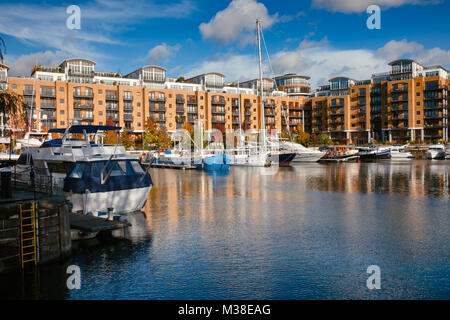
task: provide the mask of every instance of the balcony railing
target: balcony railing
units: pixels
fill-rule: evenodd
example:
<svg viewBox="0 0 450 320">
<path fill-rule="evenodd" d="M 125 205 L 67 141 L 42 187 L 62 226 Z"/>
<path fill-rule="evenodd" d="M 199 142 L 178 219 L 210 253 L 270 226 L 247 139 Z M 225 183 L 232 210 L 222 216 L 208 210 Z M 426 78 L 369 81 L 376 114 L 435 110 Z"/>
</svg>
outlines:
<svg viewBox="0 0 450 320">
<path fill-rule="evenodd" d="M 150 96 L 149 99 L 150 102 L 164 103 L 166 102 L 166 98 L 161 96 L 162 97 L 158 96 Z"/>
<path fill-rule="evenodd" d="M 131 121 L 132 123 L 133 119 L 133 115 L 131 114 L 124 114 L 124 121 Z"/>
<path fill-rule="evenodd" d="M 76 103 L 75 101 L 74 106 L 74 108 L 77 109 L 93 109 L 94 107 L 95 106 L 91 103 Z"/>
<path fill-rule="evenodd" d="M 40 93 L 40 97 L 43 98 L 56 98 L 56 93 L 53 91 L 43 91 L 41 92 Z"/>
<path fill-rule="evenodd" d="M 125 95 L 123 97 L 123 101 L 131 101 L 129 102 L 133 101 L 133 96 L 129 96 Z"/>
<path fill-rule="evenodd" d="M 93 99 L 94 97 L 94 96 L 93 92 L 79 92 L 75 91 L 73 94 L 74 97 L 77 98 Z"/>
<path fill-rule="evenodd" d="M 127 106 L 125 105 L 123 109 L 124 109 L 124 112 L 133 112 L 133 106 Z"/>
<path fill-rule="evenodd" d="M 117 95 L 108 95 L 107 93 L 106 97 L 106 101 L 117 101 L 119 100 Z"/>
<path fill-rule="evenodd" d="M 158 108 L 155 106 L 150 106 L 150 111 L 155 112 L 165 112 L 166 110 L 167 109 L 163 106 L 159 106 Z"/>
</svg>

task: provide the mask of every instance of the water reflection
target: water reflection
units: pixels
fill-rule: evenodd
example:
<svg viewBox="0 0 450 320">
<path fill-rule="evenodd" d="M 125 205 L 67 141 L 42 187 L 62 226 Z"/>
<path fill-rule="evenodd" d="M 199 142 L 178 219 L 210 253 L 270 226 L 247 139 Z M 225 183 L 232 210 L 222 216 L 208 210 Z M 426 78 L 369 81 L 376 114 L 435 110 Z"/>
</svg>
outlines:
<svg viewBox="0 0 450 320">
<path fill-rule="evenodd" d="M 273 174 L 264 168 L 233 168 L 227 172 L 180 171 L 154 168 L 151 173 L 154 184 L 142 214 L 130 217 L 133 227 L 125 236 L 130 240 L 84 246 L 76 249 L 70 261 L 47 267 L 52 271 L 40 275 L 39 298 L 70 299 L 421 299 L 448 299 L 450 292 L 448 273 L 450 268 L 449 170 L 448 162 L 413 161 L 402 163 L 380 162 L 376 163 L 308 164 L 280 169 Z M 65 287 L 67 264 L 76 264 L 82 269 L 82 290 L 69 292 Z M 382 291 L 374 292 L 366 289 L 367 267 L 374 264 L 381 266 L 383 277 Z M 1 277 L 0 298 L 14 291 L 13 296 L 22 296 L 20 286 Z"/>
</svg>

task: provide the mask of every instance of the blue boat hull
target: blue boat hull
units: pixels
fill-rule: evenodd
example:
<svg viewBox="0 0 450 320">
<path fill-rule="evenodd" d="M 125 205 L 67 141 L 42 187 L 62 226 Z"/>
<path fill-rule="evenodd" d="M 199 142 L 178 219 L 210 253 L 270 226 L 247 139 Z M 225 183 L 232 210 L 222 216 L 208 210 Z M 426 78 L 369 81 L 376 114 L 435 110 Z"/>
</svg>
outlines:
<svg viewBox="0 0 450 320">
<path fill-rule="evenodd" d="M 197 168 L 207 170 L 225 170 L 229 169 L 231 161 L 231 160 L 228 156 L 224 155 L 214 155 L 203 159 L 203 161 L 201 165 L 197 165 Z"/>
</svg>

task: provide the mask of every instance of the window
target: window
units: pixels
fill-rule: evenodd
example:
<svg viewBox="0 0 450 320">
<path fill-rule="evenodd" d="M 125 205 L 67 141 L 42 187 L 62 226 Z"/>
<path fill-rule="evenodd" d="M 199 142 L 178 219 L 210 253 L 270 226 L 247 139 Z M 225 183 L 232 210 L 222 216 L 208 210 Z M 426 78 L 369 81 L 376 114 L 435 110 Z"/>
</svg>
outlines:
<svg viewBox="0 0 450 320">
<path fill-rule="evenodd" d="M 83 175 L 84 163 L 76 163 L 74 168 L 72 172 L 69 174 L 69 178 L 82 178 Z"/>
<path fill-rule="evenodd" d="M 17 89 L 17 85 L 15 84 L 13 84 L 12 87 L 12 89 L 16 90 Z"/>
<path fill-rule="evenodd" d="M 417 120 L 417 124 L 421 124 L 421 121 L 419 120 Z"/>
<path fill-rule="evenodd" d="M 420 86 L 420 82 L 417 82 L 416 85 L 418 88 Z"/>
<path fill-rule="evenodd" d="M 103 124 L 103 122 L 99 122 L 99 125 L 102 126 Z"/>
<path fill-rule="evenodd" d="M 102 89 L 98 90 L 98 94 L 102 94 L 102 90 L 100 90 Z"/>
<path fill-rule="evenodd" d="M 63 121 L 61 121 L 60 124 L 61 126 L 65 126 L 65 122 Z"/>
<path fill-rule="evenodd" d="M 420 115 L 420 111 L 417 111 L 417 115 Z"/>
<path fill-rule="evenodd" d="M 64 92 L 64 87 L 60 87 L 59 90 L 60 92 Z"/>
<path fill-rule="evenodd" d="M 64 110 L 60 110 L 60 114 L 63 115 L 65 114 L 65 111 Z"/>
<path fill-rule="evenodd" d="M 99 106 L 100 105 L 103 105 L 103 101 L 99 100 L 101 101 L 98 101 Z"/>
<path fill-rule="evenodd" d="M 420 102 L 417 102 L 416 105 L 419 106 L 420 106 Z"/>
<path fill-rule="evenodd" d="M 420 92 L 417 92 L 416 95 L 418 97 L 420 97 Z"/>
<path fill-rule="evenodd" d="M 60 104 L 64 104 L 64 99 L 60 99 Z"/>
<path fill-rule="evenodd" d="M 98 112 L 99 116 L 102 116 L 104 114 L 102 113 L 104 112 L 100 111 Z"/>
</svg>

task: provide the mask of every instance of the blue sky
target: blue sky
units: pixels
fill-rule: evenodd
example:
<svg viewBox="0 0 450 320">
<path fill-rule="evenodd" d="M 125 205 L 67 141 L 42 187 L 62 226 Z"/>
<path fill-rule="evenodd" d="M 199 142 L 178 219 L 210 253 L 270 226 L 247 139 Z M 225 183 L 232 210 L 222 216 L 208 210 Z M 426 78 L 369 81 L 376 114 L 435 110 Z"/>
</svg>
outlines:
<svg viewBox="0 0 450 320">
<path fill-rule="evenodd" d="M 86 57 L 98 62 L 96 70 L 128 73 L 144 65 L 157 64 L 167 68 L 169 77 L 189 76 L 208 71 L 218 71 L 227 75 L 226 81 L 244 80 L 257 76 L 257 54 L 255 40 L 255 18 L 263 18 L 264 35 L 272 67 L 271 69 L 265 56 L 265 76 L 294 72 L 311 76 L 312 85 L 323 84 L 332 77 L 340 75 L 361 79 L 369 79 L 372 73 L 387 71 L 387 62 L 403 57 L 414 58 L 426 65 L 450 66 L 449 0 L 299 0 L 295 1 L 253 0 L 213 1 L 209 0 L 141 1 L 100 0 L 90 1 L 7 1 L 0 2 L 0 33 L 7 45 L 6 64 L 11 67 L 10 75 L 28 75 L 33 64 L 54 65 L 69 57 Z M 366 26 L 367 15 L 366 10 L 369 3 L 381 5 L 381 30 L 369 30 Z M 66 26 L 66 8 L 73 3 L 81 8 L 81 30 L 69 30 Z"/>
</svg>

